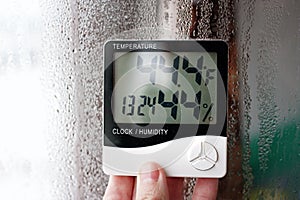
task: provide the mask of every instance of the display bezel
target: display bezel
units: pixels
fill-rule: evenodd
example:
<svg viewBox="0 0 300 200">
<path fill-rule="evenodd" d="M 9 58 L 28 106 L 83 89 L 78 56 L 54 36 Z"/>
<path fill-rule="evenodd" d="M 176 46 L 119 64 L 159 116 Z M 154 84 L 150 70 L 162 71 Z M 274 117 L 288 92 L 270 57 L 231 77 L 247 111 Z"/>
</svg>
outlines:
<svg viewBox="0 0 300 200">
<path fill-rule="evenodd" d="M 210 129 L 210 134 L 226 137 L 227 121 L 227 96 L 225 98 L 223 94 L 227 95 L 228 70 L 228 48 L 226 42 L 219 40 L 211 40 L 193 41 L 195 40 L 183 41 L 176 40 L 156 41 L 151 40 L 147 41 L 129 41 L 108 41 L 104 47 L 104 142 L 103 140 L 105 146 L 129 147 L 141 147 L 153 145 L 176 139 L 187 137 L 202 135 L 207 135 L 207 130 Z M 114 54 L 117 52 L 138 52 L 136 51 L 147 52 L 210 52 L 217 52 L 217 67 L 219 74 L 217 82 L 217 123 L 213 124 L 144 124 L 118 123 L 114 121 L 112 109 L 112 103 L 111 99 L 113 94 L 114 84 Z M 139 138 L 124 134 L 117 135 L 113 134 L 113 129 L 123 127 L 121 128 L 133 129 L 140 128 L 146 125 L 148 129 L 157 129 L 162 128 L 168 130 L 168 135 L 163 136 L 159 135 L 143 138 Z M 116 48 L 116 46 L 126 46 L 126 44 L 154 44 L 155 48 L 132 49 L 129 45 L 127 48 Z M 225 93 L 218 92 L 225 89 Z M 184 131 L 179 131 L 179 128 Z M 220 132 L 220 127 L 222 128 Z"/>
</svg>

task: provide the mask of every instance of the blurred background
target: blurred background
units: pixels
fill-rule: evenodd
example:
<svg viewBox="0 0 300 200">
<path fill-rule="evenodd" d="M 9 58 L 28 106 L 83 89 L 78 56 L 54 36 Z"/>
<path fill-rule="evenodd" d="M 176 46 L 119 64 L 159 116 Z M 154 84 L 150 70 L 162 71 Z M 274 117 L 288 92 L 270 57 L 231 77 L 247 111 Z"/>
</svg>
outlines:
<svg viewBox="0 0 300 200">
<path fill-rule="evenodd" d="M 142 0 L 137 1 L 107 0 L 90 1 L 78 0 L 0 0 L 0 199 L 14 200 L 19 199 L 29 200 L 40 199 L 102 199 L 108 178 L 101 170 L 102 121 L 102 83 L 103 73 L 102 48 L 105 41 L 109 39 L 224 39 L 230 46 L 229 81 L 228 173 L 220 182 L 218 199 L 300 199 L 300 116 L 300 2 L 295 0 L 246 1 L 232 0 Z M 184 199 L 190 199 L 195 179 L 185 178 Z"/>
</svg>

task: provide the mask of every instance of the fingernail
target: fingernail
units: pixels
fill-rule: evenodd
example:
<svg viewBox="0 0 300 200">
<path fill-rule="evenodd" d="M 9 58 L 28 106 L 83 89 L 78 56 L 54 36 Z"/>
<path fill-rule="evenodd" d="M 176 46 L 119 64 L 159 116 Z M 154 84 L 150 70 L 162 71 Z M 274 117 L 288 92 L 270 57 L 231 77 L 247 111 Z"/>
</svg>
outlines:
<svg viewBox="0 0 300 200">
<path fill-rule="evenodd" d="M 147 163 L 143 165 L 142 165 L 140 169 L 140 173 L 141 181 L 145 183 L 153 182 L 157 182 L 159 178 L 159 166 L 157 164 L 153 163 Z"/>
</svg>

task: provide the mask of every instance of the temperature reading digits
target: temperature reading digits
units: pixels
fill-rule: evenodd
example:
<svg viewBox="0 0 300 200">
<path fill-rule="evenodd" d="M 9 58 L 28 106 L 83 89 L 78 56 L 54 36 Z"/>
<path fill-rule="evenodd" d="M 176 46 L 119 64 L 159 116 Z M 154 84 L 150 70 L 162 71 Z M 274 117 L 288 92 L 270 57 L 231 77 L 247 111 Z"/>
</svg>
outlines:
<svg viewBox="0 0 300 200">
<path fill-rule="evenodd" d="M 149 66 L 145 65 L 141 56 L 138 56 L 137 61 L 137 69 L 138 69 L 143 73 L 149 73 L 149 80 L 154 86 L 156 77 L 156 71 L 155 71 L 158 67 L 156 66 L 159 66 L 159 68 L 162 72 L 167 73 L 171 73 L 172 75 L 172 82 L 175 84 L 177 84 L 178 74 L 179 60 L 179 56 L 176 57 L 173 62 L 173 67 L 169 67 L 165 66 L 165 58 L 162 56 L 154 56 L 151 61 L 151 65 Z"/>
<path fill-rule="evenodd" d="M 172 82 L 176 85 L 178 81 L 178 74 L 180 59 L 182 60 L 181 68 L 186 72 L 189 74 L 195 74 L 195 82 L 196 82 L 200 85 L 201 85 L 203 77 L 203 73 L 206 69 L 205 78 L 205 85 L 207 86 L 211 80 L 215 78 L 212 74 L 217 70 L 215 69 L 207 69 L 207 66 L 203 66 L 203 56 L 202 56 L 197 60 L 197 64 L 196 67 L 192 66 L 189 62 L 188 58 L 184 56 L 183 58 L 179 56 L 176 56 L 173 60 L 173 66 L 166 66 L 165 63 L 165 58 L 162 56 L 155 56 L 152 58 L 150 66 L 149 65 L 145 65 L 142 57 L 138 55 L 137 60 L 137 69 L 141 71 L 143 73 L 148 73 L 149 75 L 149 80 L 154 86 L 156 83 L 156 70 L 159 69 L 162 71 L 160 72 L 172 74 Z"/>
</svg>

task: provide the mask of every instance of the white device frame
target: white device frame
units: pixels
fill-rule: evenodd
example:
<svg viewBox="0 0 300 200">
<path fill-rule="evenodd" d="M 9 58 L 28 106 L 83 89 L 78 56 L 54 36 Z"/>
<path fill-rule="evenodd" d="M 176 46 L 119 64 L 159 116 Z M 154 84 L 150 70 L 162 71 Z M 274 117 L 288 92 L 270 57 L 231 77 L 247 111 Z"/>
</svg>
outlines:
<svg viewBox="0 0 300 200">
<path fill-rule="evenodd" d="M 223 128 L 214 133 L 215 129 L 211 130 L 212 134 L 208 135 L 200 135 L 189 137 L 176 139 L 166 142 L 149 146 L 129 148 L 103 144 L 103 171 L 107 174 L 111 175 L 136 176 L 138 173 L 140 166 L 146 162 L 157 162 L 166 172 L 167 176 L 178 177 L 195 177 L 218 178 L 225 176 L 227 169 L 227 137 L 217 132 L 224 132 L 227 126 L 227 117 L 225 116 L 224 130 Z M 206 41 L 177 41 L 151 41 L 152 44 L 164 42 L 182 42 L 184 43 L 193 42 L 201 45 L 204 42 L 206 46 L 208 42 L 219 43 L 226 51 L 223 56 L 228 54 L 228 49 L 227 44 L 220 40 Z M 124 41 L 110 41 L 106 43 L 105 48 L 109 48 L 111 50 L 114 44 L 121 44 L 125 42 L 126 44 L 144 42 L 146 41 Z M 225 90 L 221 96 L 225 96 L 224 103 L 227 109 L 227 95 Z M 228 57 L 224 58 L 227 62 L 225 67 L 228 68 Z M 227 91 L 227 78 L 224 84 Z M 107 63 L 103 66 L 107 69 Z M 227 111 L 223 113 L 223 115 L 227 115 Z M 104 135 L 103 140 L 105 140 L 105 134 Z"/>
</svg>

